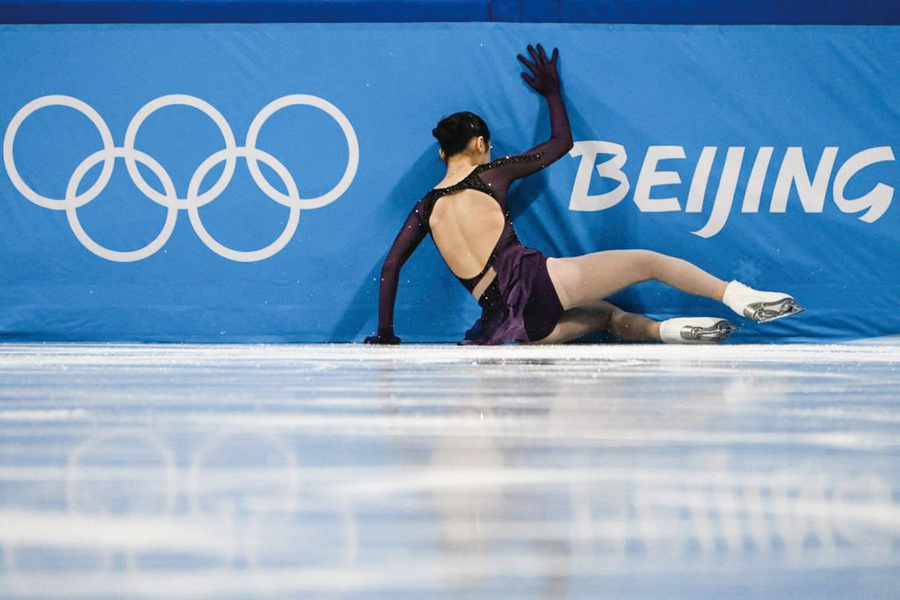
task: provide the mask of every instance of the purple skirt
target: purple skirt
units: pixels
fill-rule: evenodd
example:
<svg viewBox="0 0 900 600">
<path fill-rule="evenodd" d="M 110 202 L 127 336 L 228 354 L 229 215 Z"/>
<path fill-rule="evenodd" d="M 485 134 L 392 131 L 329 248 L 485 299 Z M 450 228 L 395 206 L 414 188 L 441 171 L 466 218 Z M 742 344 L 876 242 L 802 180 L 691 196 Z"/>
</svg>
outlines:
<svg viewBox="0 0 900 600">
<path fill-rule="evenodd" d="M 501 251 L 492 265 L 497 275 L 479 300 L 479 304 L 482 308 L 482 316 L 466 334 L 466 343 L 473 344 L 495 345 L 516 342 L 533 342 L 541 340 L 551 333 L 564 310 L 547 271 L 547 257 L 538 251 L 516 244 Z"/>
</svg>

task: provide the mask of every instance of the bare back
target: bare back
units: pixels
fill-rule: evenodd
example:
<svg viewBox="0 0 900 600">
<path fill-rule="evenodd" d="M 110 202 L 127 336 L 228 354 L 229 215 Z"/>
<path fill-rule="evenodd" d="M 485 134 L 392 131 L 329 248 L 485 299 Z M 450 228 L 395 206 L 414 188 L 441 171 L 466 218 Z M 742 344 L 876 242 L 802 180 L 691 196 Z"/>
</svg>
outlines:
<svg viewBox="0 0 900 600">
<path fill-rule="evenodd" d="M 482 272 L 503 231 L 506 222 L 504 214 L 497 201 L 485 193 L 470 188 L 441 197 L 435 204 L 430 217 L 429 224 L 435 245 L 453 274 L 459 278 L 470 279 Z"/>
</svg>

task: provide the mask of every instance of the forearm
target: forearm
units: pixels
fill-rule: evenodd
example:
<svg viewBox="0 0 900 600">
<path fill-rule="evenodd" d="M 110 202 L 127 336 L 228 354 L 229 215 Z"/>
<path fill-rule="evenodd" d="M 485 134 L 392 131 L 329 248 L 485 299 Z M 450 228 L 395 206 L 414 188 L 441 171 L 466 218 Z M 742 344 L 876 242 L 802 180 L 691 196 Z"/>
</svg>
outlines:
<svg viewBox="0 0 900 600">
<path fill-rule="evenodd" d="M 396 294 L 398 287 L 398 268 L 387 260 L 382 268 L 379 295 L 378 326 L 378 335 L 386 334 L 393 335 L 394 331 L 393 323 Z"/>
<path fill-rule="evenodd" d="M 522 77 L 530 86 L 544 98 L 547 103 L 550 118 L 551 130 L 551 138 L 531 151 L 538 155 L 539 164 L 535 167 L 542 168 L 564 156 L 573 146 L 572 134 L 567 113 L 560 89 L 560 80 L 557 68 L 558 51 L 554 49 L 552 56 L 548 58 L 542 46 L 538 44 L 537 49 L 527 46 L 531 61 L 519 54 L 518 59 L 531 73 L 522 72 Z"/>
<path fill-rule="evenodd" d="M 393 335 L 393 328 L 394 308 L 400 270 L 426 234 L 427 230 L 421 219 L 421 201 L 412 211 L 398 234 L 386 258 L 381 271 L 381 279 L 379 287 L 378 335 L 373 338 L 367 338 L 368 343 L 397 343 L 401 341 Z"/>
<path fill-rule="evenodd" d="M 551 129 L 551 137 L 548 143 L 548 152 L 552 152 L 558 158 L 567 153 L 573 146 L 573 139 L 570 125 L 564 101 L 560 91 L 556 90 L 549 93 L 545 96 L 549 112 Z"/>
</svg>

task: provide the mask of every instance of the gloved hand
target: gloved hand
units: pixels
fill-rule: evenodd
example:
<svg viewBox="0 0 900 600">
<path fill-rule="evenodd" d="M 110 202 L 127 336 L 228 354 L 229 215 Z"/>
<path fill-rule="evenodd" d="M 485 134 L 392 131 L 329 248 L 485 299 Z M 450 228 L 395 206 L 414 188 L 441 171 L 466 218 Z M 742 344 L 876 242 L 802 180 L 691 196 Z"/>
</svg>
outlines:
<svg viewBox="0 0 900 600">
<path fill-rule="evenodd" d="M 543 96 L 559 91 L 560 85 L 559 76 L 557 71 L 558 49 L 553 50 L 552 56 L 549 60 L 542 46 L 538 43 L 536 51 L 530 44 L 527 48 L 533 63 L 520 54 L 516 57 L 531 71 L 531 75 L 523 72 L 522 77 L 530 86 Z"/>
</svg>

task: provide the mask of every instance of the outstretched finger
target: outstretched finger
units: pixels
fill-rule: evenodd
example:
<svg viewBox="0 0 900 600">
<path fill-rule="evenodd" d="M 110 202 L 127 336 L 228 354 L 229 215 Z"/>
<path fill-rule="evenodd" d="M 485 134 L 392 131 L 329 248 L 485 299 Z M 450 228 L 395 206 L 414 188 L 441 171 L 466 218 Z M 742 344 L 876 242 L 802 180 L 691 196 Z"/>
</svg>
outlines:
<svg viewBox="0 0 900 600">
<path fill-rule="evenodd" d="M 522 78 L 532 87 L 534 88 L 535 86 L 535 82 L 534 78 L 523 72 L 524 73 L 521 73 Z"/>
<path fill-rule="evenodd" d="M 541 44 L 537 45 L 538 52 L 542 62 L 545 63 L 549 62 L 547 56 L 546 52 Z"/>
<path fill-rule="evenodd" d="M 528 45 L 527 49 L 535 65 L 540 65 L 542 62 L 540 55 L 535 49 L 532 45 Z M 540 45 L 537 46 L 540 47 Z"/>
<path fill-rule="evenodd" d="M 521 54 L 517 55 L 517 57 L 520 62 L 530 70 L 533 72 L 536 70 L 536 66 L 530 62 L 523 56 Z"/>
<path fill-rule="evenodd" d="M 557 63 L 558 58 L 559 54 L 558 48 L 554 48 L 550 62 L 554 67 Z"/>
</svg>

